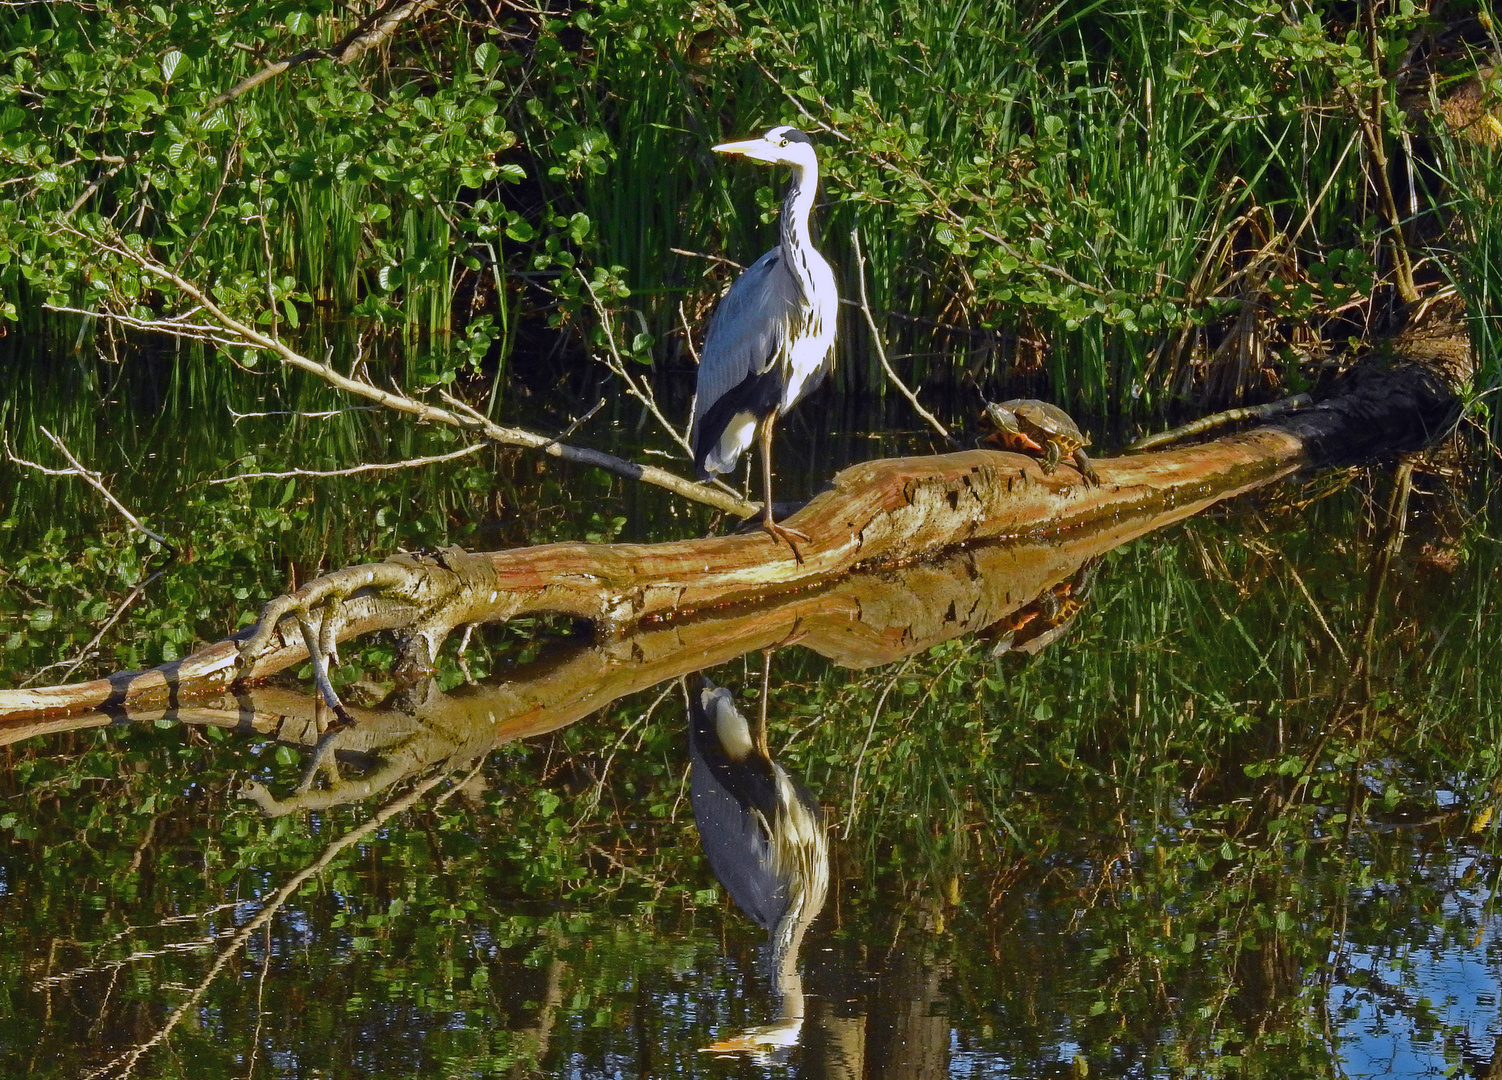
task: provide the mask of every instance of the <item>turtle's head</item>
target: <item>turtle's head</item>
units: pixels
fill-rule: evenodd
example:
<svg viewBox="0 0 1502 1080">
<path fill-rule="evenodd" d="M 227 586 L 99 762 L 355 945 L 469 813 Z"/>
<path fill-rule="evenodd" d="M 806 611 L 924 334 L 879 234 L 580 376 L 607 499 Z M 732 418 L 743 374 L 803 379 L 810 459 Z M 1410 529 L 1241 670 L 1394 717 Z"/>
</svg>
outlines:
<svg viewBox="0 0 1502 1080">
<path fill-rule="evenodd" d="M 1020 433 L 1019 421 L 1015 413 L 1010 409 L 998 403 L 987 402 L 984 411 L 985 415 L 999 432 L 1015 435 Z"/>
</svg>

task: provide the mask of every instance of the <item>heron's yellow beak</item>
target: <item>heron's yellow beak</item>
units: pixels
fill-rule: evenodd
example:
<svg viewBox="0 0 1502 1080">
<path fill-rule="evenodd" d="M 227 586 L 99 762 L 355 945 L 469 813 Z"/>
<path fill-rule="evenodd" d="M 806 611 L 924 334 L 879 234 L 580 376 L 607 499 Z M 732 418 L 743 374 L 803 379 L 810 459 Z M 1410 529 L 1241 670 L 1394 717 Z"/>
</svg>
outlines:
<svg viewBox="0 0 1502 1080">
<path fill-rule="evenodd" d="M 778 160 L 777 148 L 762 137 L 713 145 L 712 150 L 717 153 L 742 155 L 754 160 L 768 162 Z"/>
</svg>

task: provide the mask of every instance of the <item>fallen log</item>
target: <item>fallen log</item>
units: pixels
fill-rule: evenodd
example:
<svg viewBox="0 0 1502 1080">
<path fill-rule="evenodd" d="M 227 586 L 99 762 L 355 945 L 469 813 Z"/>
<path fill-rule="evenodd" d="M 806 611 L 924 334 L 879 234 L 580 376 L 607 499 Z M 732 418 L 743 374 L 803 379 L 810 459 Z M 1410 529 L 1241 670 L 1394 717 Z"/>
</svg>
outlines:
<svg viewBox="0 0 1502 1080">
<path fill-rule="evenodd" d="M 873 461 L 851 467 L 785 524 L 808 535 L 800 562 L 785 545 L 760 532 L 656 544 L 556 544 L 479 554 L 450 549 L 431 556 L 403 556 L 333 572 L 267 604 L 257 625 L 171 664 L 64 687 L 0 691 L 0 720 L 181 702 L 187 697 L 257 681 L 360 635 L 387 629 L 405 634 L 403 674 L 428 671 L 445 639 L 458 628 L 543 612 L 587 619 L 605 636 L 618 636 L 645 622 L 678 620 L 711 609 L 808 589 L 858 568 L 916 561 L 967 543 L 1118 534 L 1123 521 L 1143 524 L 1134 535 L 1184 518 L 1216 502 L 1274 482 L 1308 465 L 1339 463 L 1428 446 L 1454 424 L 1469 368 L 1464 326 L 1451 310 L 1438 331 L 1426 322 L 1394 340 L 1388 355 L 1362 367 L 1322 402 L 1253 429 L 1194 446 L 1095 462 L 1102 483 L 1089 487 L 1069 465 L 1048 476 L 1031 457 L 985 448 L 940 456 Z"/>
</svg>

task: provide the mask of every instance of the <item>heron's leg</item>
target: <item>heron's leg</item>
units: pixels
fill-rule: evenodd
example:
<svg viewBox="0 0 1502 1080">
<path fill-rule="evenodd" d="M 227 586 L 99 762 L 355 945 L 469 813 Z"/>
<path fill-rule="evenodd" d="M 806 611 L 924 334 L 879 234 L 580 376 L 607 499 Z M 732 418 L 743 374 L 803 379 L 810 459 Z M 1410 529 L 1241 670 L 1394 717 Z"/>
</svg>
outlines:
<svg viewBox="0 0 1502 1080">
<path fill-rule="evenodd" d="M 763 663 L 761 675 L 761 692 L 759 722 L 753 735 L 753 743 L 758 752 L 770 760 L 770 754 L 767 743 L 767 723 L 770 662 L 774 649 L 762 649 Z"/>
<path fill-rule="evenodd" d="M 788 544 L 799 564 L 803 561 L 795 539 L 807 542 L 810 538 L 800 531 L 787 528 L 776 523 L 774 518 L 772 490 L 771 447 L 774 420 L 776 415 L 775 410 L 761 421 L 761 442 L 764 485 L 764 528 L 776 540 L 780 540 Z"/>
</svg>

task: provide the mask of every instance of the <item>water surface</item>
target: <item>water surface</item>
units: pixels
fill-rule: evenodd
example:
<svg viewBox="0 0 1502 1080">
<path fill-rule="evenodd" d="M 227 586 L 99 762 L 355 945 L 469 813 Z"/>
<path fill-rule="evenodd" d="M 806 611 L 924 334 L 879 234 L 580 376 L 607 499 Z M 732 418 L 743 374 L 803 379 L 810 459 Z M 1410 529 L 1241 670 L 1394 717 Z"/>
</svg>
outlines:
<svg viewBox="0 0 1502 1080">
<path fill-rule="evenodd" d="M 1495 920 L 1499 554 L 1484 499 L 1422 470 L 1403 547 L 1386 563 L 1388 470 L 1304 478 L 1110 552 L 1086 587 L 965 634 L 884 631 L 844 658 L 814 651 L 816 636 L 771 653 L 767 715 L 773 756 L 813 791 L 829 823 L 830 890 L 797 955 L 804 1009 L 797 1033 L 724 1058 L 704 1048 L 790 1019 L 759 930 L 718 886 L 701 851 L 689 804 L 685 686 L 623 679 L 565 727 L 529 734 L 560 674 L 619 660 L 577 628 L 539 619 L 478 632 L 461 668 L 451 650 L 434 685 L 402 692 L 385 673 L 395 647 L 378 639 L 346 650 L 336 679 L 363 722 L 319 749 L 306 670 L 246 702 L 11 739 L 0 784 L 1 1059 L 35 1076 L 677 1076 L 1486 1075 L 1497 1052 L 1502 971 Z M 85 381 L 51 419 L 137 514 L 180 546 L 174 560 L 128 529 L 85 488 L 8 466 L 0 479 L 0 611 L 6 621 L 5 686 L 81 653 L 129 600 L 69 678 L 163 662 L 244 624 L 266 598 L 323 570 L 427 545 L 501 546 L 552 539 L 660 539 L 702 532 L 709 518 L 619 482 L 494 450 L 443 468 L 347 479 L 269 478 L 215 485 L 224 475 L 431 454 L 447 437 L 367 413 L 231 418 L 209 390 L 181 386 L 165 414 Z M 764 656 L 717 656 L 708 674 L 757 712 Z M 966 574 L 923 566 L 889 585 L 908 598 L 969 586 Z M 818 436 L 821 461 L 923 445 Z M 271 385 L 265 412 L 328 406 L 319 394 Z M 20 434 L 41 410 L 10 388 L 7 425 Z M 623 414 L 591 434 L 626 450 L 634 428 Z M 789 449 L 789 485 L 815 488 Z M 1024 649 L 1054 619 L 1058 640 Z M 47 448 L 15 434 L 27 457 Z"/>
</svg>

